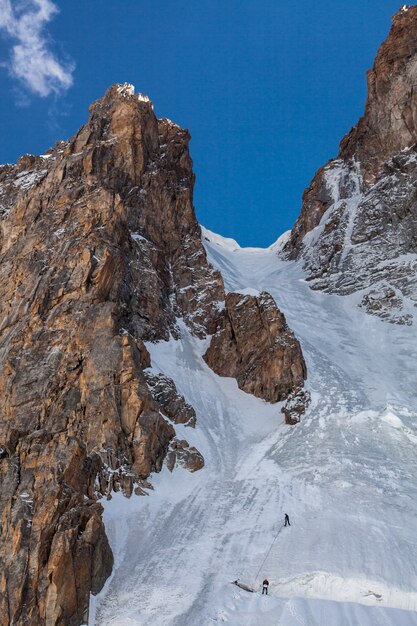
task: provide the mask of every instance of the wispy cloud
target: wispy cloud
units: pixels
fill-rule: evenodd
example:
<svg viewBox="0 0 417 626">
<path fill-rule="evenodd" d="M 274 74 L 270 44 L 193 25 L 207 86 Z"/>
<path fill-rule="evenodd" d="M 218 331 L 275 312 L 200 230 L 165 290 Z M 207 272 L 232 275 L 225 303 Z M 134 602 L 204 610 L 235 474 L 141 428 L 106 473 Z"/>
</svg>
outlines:
<svg viewBox="0 0 417 626">
<path fill-rule="evenodd" d="M 42 97 L 52 94 L 58 94 L 67 89 L 73 84 L 74 63 L 60 61 L 50 49 L 47 34 L 45 30 L 46 25 L 59 10 L 52 0 L 0 0 L 0 30 L 10 38 L 12 42 L 10 57 L 6 64 L 11 75 L 19 80 L 32 92 Z"/>
</svg>

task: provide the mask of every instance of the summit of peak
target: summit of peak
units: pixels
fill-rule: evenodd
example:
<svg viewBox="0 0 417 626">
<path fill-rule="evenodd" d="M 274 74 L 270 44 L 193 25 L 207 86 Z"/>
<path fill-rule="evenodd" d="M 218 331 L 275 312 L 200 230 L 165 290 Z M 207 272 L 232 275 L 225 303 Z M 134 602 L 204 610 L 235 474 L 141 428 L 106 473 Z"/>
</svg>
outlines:
<svg viewBox="0 0 417 626">
<path fill-rule="evenodd" d="M 407 26 L 408 22 L 409 23 L 416 19 L 417 13 L 417 5 L 411 5 L 403 4 L 393 16 L 392 20 L 395 27 L 398 24 Z"/>
<path fill-rule="evenodd" d="M 138 103 L 142 103 L 153 110 L 153 104 L 149 97 L 140 93 L 135 93 L 135 87 L 129 83 L 115 83 L 109 87 L 103 95 L 90 105 L 90 114 L 100 112 L 98 113 L 108 112 L 109 108 L 113 110 L 113 109 L 125 104 L 135 107 Z M 142 105 L 140 109 L 144 108 Z"/>
<path fill-rule="evenodd" d="M 360 161 L 367 181 L 374 180 L 381 167 L 389 158 L 417 141 L 417 123 L 416 119 L 417 103 L 417 95 L 414 91 L 417 57 L 417 5 L 403 5 L 393 17 L 393 24 L 387 38 L 379 48 L 373 67 L 367 72 L 368 94 L 364 115 L 357 124 L 342 140 L 340 147 L 340 156 L 345 159 L 353 157 Z"/>
<path fill-rule="evenodd" d="M 149 103 L 153 109 L 153 105 L 150 99 L 147 95 L 140 93 L 135 93 L 135 88 L 133 84 L 127 83 L 115 83 L 108 88 L 105 93 L 97 102 L 104 102 L 108 103 L 114 101 L 132 101 Z"/>
<path fill-rule="evenodd" d="M 116 84 L 115 86 L 118 93 L 122 95 L 126 95 L 133 96 L 135 93 L 135 88 L 133 84 L 127 83 L 123 83 L 121 84 Z"/>
<path fill-rule="evenodd" d="M 417 8 L 417 6 L 415 5 L 410 5 L 404 4 L 396 13 L 394 16 L 394 19 L 399 16 L 404 16 L 404 14 L 415 11 Z"/>
</svg>

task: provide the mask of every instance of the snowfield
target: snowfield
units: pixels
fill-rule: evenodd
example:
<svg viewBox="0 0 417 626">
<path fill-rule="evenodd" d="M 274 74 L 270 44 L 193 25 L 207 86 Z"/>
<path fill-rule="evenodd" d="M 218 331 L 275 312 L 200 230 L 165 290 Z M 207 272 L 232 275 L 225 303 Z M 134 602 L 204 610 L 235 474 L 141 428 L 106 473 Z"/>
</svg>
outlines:
<svg viewBox="0 0 417 626">
<path fill-rule="evenodd" d="M 208 342 L 192 338 L 183 324 L 181 340 L 148 344 L 154 370 L 173 377 L 181 394 L 197 409 L 196 430 L 176 425 L 177 435 L 198 448 L 205 457 L 205 468 L 194 475 L 179 467 L 172 474 L 166 469 L 150 478 L 154 488 L 147 497 L 125 498 L 118 494 L 104 504 L 106 529 L 115 555 L 114 573 L 99 596 L 91 600 L 89 624 L 99 626 L 209 626 L 223 623 L 233 626 L 417 626 L 417 327 L 388 324 L 357 309 L 361 294 L 341 297 L 311 291 L 298 264 L 278 260 L 275 245 L 267 249 L 241 249 L 237 243 L 203 230 L 203 239 L 210 261 L 221 270 L 228 290 L 249 292 L 270 291 L 302 345 L 308 368 L 307 387 L 313 396 L 309 412 L 296 427 L 285 426 L 279 405 L 270 405 L 239 390 L 235 380 L 216 376 L 201 359 Z M 237 578 L 257 589 L 250 594 L 230 583 Z M 264 576 L 270 578 L 269 596 L 258 593 Z M 284 512 L 290 515 L 291 527 L 283 528 Z"/>
</svg>

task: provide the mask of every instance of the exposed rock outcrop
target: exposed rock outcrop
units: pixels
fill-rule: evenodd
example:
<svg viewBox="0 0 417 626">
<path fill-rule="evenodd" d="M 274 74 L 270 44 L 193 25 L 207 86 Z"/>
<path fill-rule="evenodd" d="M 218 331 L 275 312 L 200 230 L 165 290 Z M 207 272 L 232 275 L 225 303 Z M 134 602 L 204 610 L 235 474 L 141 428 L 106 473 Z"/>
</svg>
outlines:
<svg viewBox="0 0 417 626">
<path fill-rule="evenodd" d="M 290 259 L 302 259 L 311 287 L 342 295 L 360 292 L 358 303 L 367 311 L 391 322 L 406 324 L 412 323 L 417 302 L 416 260 L 417 244 L 417 101 L 415 91 L 417 72 L 417 6 L 403 8 L 393 17 L 393 25 L 387 39 L 378 52 L 374 66 L 368 73 L 368 98 L 364 115 L 354 129 L 342 140 L 338 157 L 319 170 L 304 195 L 301 213 L 284 248 L 283 255 Z"/>
<path fill-rule="evenodd" d="M 200 470 L 204 465 L 204 459 L 200 452 L 194 447 L 189 445 L 189 443 L 185 440 L 179 440 L 176 438 L 171 442 L 169 451 L 167 455 L 167 467 L 172 472 L 177 463 L 178 464 L 190 471 L 193 472 Z"/>
<path fill-rule="evenodd" d="M 181 316 L 195 334 L 202 335 L 215 327 L 219 300 L 223 298 L 223 283 L 219 273 L 208 265 L 192 207 L 193 172 L 188 150 L 189 134 L 167 120 L 157 121 L 151 103 L 127 86 L 114 86 L 91 107 L 89 121 L 70 142 L 60 143 L 44 157 L 24 157 L 17 165 L 0 168 L 2 215 L 0 245 L 0 348 L 1 366 L 0 472 L 2 507 L 0 606 L 3 624 L 79 624 L 86 621 L 89 592 L 98 592 L 112 568 L 112 556 L 104 530 L 97 494 L 121 488 L 129 495 L 153 471 L 159 471 L 175 433 L 172 421 L 195 420 L 193 410 L 178 398 L 164 406 L 155 399 L 142 371 L 151 364 L 143 340 L 167 339 L 170 333 L 178 335 L 175 316 Z"/>
<path fill-rule="evenodd" d="M 346 161 L 353 158 L 361 163 L 362 172 L 365 182 L 374 182 L 379 173 L 381 166 L 390 158 L 404 149 L 415 145 L 417 141 L 417 94 L 415 87 L 417 76 L 417 6 L 404 6 L 393 16 L 393 25 L 387 38 L 378 51 L 373 67 L 367 73 L 368 96 L 364 115 L 346 137 L 341 140 L 339 157 Z"/>
<path fill-rule="evenodd" d="M 294 425 L 298 423 L 306 412 L 311 402 L 311 395 L 306 389 L 294 389 L 289 395 L 284 406 L 283 406 L 281 410 L 285 417 L 285 424 Z"/>
<path fill-rule="evenodd" d="M 258 297 L 236 293 L 229 293 L 226 298 L 225 308 L 221 317 L 218 331 L 213 336 L 209 347 L 204 357 L 209 366 L 218 374 L 236 378 L 240 389 L 271 402 L 275 402 L 285 399 L 291 391 L 302 386 L 306 377 L 306 369 L 300 345 L 287 325 L 285 317 L 278 309 L 272 297 L 263 291 Z"/>
<path fill-rule="evenodd" d="M 173 422 L 184 424 L 188 426 L 194 427 L 196 423 L 196 414 L 194 409 L 178 392 L 174 381 L 161 373 L 155 374 L 145 370 L 145 377 L 153 396 L 163 408 L 166 414 L 171 418 Z"/>
<path fill-rule="evenodd" d="M 121 489 L 126 495 L 147 493 L 149 473 L 160 470 L 165 459 L 171 470 L 178 464 L 194 472 L 204 466 L 204 459 L 195 447 L 176 437 L 175 424 L 195 425 L 195 411 L 178 392 L 173 381 L 150 370 L 151 360 L 144 342 L 181 337 L 177 319 L 182 318 L 191 333 L 201 338 L 216 331 L 225 297 L 222 275 L 207 262 L 192 204 L 194 176 L 188 150 L 189 134 L 170 121 L 156 119 L 150 99 L 135 94 L 131 85 L 115 85 L 91 107 L 88 123 L 69 141 L 61 142 L 42 157 L 25 156 L 15 165 L 0 167 L 0 433 L 0 486 L 1 510 L 0 560 L 0 611 L 2 624 L 76 626 L 87 621 L 89 593 L 98 593 L 111 570 L 113 557 L 104 531 L 99 498 Z M 268 360 L 263 366 L 256 360 L 254 335 L 245 347 L 236 307 L 229 308 L 233 324 L 239 326 L 237 375 L 247 390 L 275 401 L 304 375 L 303 365 L 289 362 L 282 342 L 292 341 L 294 353 L 300 348 L 265 295 L 261 304 L 250 305 L 245 319 L 258 325 Z M 256 368 L 245 377 L 244 364 Z"/>
</svg>

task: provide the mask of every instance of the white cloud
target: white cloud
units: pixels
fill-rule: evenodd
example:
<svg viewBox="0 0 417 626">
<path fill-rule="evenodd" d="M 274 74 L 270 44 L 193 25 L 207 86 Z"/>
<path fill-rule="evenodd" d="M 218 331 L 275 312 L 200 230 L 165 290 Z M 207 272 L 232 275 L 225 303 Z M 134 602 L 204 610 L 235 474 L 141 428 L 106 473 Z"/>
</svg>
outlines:
<svg viewBox="0 0 417 626">
<path fill-rule="evenodd" d="M 10 58 L 7 64 L 10 74 L 20 80 L 29 90 L 42 97 L 46 97 L 52 93 L 57 94 L 69 88 L 73 82 L 72 74 L 75 64 L 60 62 L 49 48 L 45 26 L 59 10 L 52 0 L 0 0 L 0 30 L 7 34 L 13 41 Z"/>
</svg>

